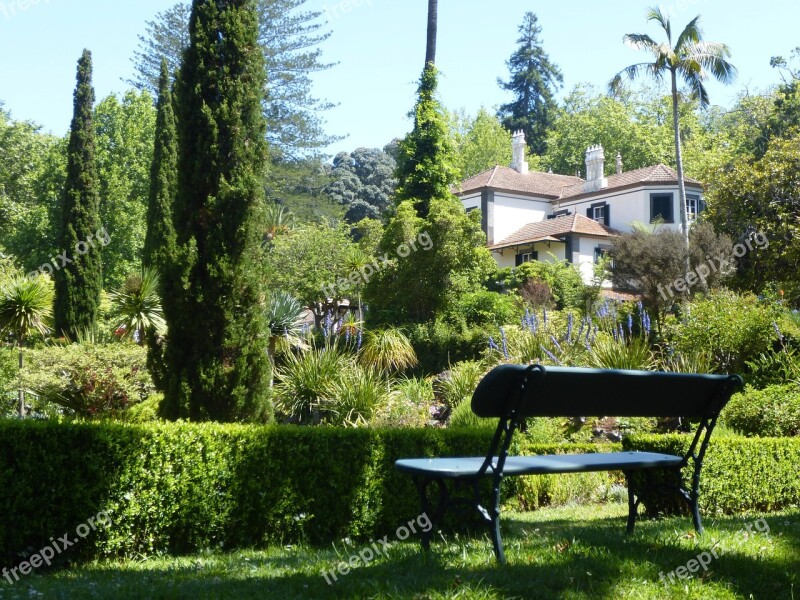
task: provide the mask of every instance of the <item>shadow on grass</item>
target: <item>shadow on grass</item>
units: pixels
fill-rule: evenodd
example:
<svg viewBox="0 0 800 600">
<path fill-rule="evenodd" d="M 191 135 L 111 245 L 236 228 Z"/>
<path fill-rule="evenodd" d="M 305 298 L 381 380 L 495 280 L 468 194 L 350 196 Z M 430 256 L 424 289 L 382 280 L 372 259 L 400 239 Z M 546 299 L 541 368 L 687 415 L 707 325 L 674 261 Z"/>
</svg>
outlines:
<svg viewBox="0 0 800 600">
<path fill-rule="evenodd" d="M 758 535 L 746 539 L 739 533 L 743 525 L 760 517 L 730 517 L 706 520 L 708 532 L 700 538 L 691 537 L 691 524 L 679 519 L 640 522 L 633 536 L 624 535 L 624 517 L 603 517 L 582 521 L 558 518 L 551 520 L 503 519 L 509 565 L 497 566 L 487 536 L 440 535 L 430 554 L 424 555 L 413 542 L 397 544 L 386 555 L 327 581 L 322 574 L 367 546 L 354 545 L 337 553 L 329 549 L 294 548 L 249 554 L 214 555 L 141 564 L 90 566 L 26 582 L 49 598 L 97 597 L 132 598 L 405 598 L 617 598 L 621 596 L 643 598 L 749 598 L 792 599 L 792 585 L 798 588 L 798 539 L 800 535 L 800 512 L 767 516 L 772 542 L 766 543 Z M 659 579 L 659 573 L 669 574 L 719 543 L 719 556 L 690 579 L 667 588 Z M 14 598 L 6 592 L 2 599 Z"/>
</svg>

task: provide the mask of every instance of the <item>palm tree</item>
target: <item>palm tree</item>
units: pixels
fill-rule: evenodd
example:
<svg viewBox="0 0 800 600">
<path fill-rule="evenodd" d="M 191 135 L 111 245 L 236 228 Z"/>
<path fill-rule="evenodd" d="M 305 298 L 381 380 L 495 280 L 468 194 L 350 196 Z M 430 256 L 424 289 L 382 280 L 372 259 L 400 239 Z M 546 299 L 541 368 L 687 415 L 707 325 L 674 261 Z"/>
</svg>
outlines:
<svg viewBox="0 0 800 600">
<path fill-rule="evenodd" d="M 23 344 L 28 334 L 33 331 L 37 331 L 43 335 L 49 332 L 48 324 L 52 317 L 53 296 L 52 289 L 48 282 L 42 277 L 32 278 L 18 277 L 11 280 L 8 284 L 0 293 L 0 331 L 10 330 L 15 337 L 19 352 L 19 410 L 20 418 L 24 418 L 24 388 L 22 384 L 23 352 Z"/>
<path fill-rule="evenodd" d="M 709 98 L 704 82 L 710 74 L 717 80 L 727 85 L 735 79 L 737 70 L 728 60 L 731 52 L 726 44 L 703 41 L 699 24 L 700 14 L 691 20 L 678 37 L 674 45 L 670 20 L 657 6 L 648 10 L 647 21 L 656 21 L 666 33 L 667 43 L 658 43 L 645 34 L 626 34 L 623 39 L 625 43 L 637 50 L 643 50 L 652 55 L 654 61 L 631 65 L 618 73 L 609 84 L 609 89 L 612 94 L 621 90 L 623 75 L 632 80 L 644 72 L 660 82 L 669 74 L 671 86 L 673 121 L 681 214 L 681 224 L 687 250 L 689 245 L 689 227 L 682 159 L 679 120 L 679 102 L 678 79 L 682 79 L 691 91 L 691 96 L 699 102 L 701 109 L 709 106 Z M 690 271 L 687 251 L 686 272 Z"/>
<path fill-rule="evenodd" d="M 144 267 L 140 274 L 129 275 L 122 287 L 118 290 L 111 292 L 111 297 L 114 304 L 114 313 L 118 320 L 117 329 L 123 331 L 122 337 L 133 334 L 135 342 L 142 345 L 145 339 L 145 332 L 150 329 L 154 330 L 157 334 L 162 334 L 166 329 L 166 322 L 163 315 L 160 296 L 158 292 L 159 286 L 159 278 L 156 270 L 149 267 Z"/>
<path fill-rule="evenodd" d="M 371 262 L 370 258 L 357 246 L 350 248 L 344 258 L 344 264 L 348 272 L 359 272 Z M 354 287 L 358 306 L 358 321 L 363 321 L 362 295 L 364 282 L 360 277 Z"/>
<path fill-rule="evenodd" d="M 427 38 L 425 68 L 427 69 L 431 65 L 435 64 L 437 38 L 438 20 L 438 0 L 428 0 Z"/>
<path fill-rule="evenodd" d="M 280 205 L 271 203 L 266 206 L 264 218 L 264 243 L 269 244 L 278 236 L 289 232 L 293 226 L 293 218 L 290 212 Z"/>
<path fill-rule="evenodd" d="M 291 339 L 299 337 L 302 331 L 305 308 L 298 300 L 288 293 L 279 290 L 271 293 L 267 304 L 266 317 L 269 334 L 268 353 L 270 364 L 270 389 L 274 383 L 275 359 L 278 340 L 283 336 Z"/>
</svg>

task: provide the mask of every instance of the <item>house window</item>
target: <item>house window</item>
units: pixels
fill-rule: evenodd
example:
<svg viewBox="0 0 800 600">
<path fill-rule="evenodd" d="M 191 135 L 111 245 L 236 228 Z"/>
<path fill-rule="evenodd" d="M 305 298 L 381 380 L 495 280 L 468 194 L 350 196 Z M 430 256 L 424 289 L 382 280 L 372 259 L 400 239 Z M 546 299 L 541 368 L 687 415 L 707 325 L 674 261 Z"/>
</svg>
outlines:
<svg viewBox="0 0 800 600">
<path fill-rule="evenodd" d="M 556 211 L 551 215 L 547 218 L 557 218 L 562 216 L 566 216 L 570 215 L 570 213 L 569 209 L 563 209 Z"/>
<path fill-rule="evenodd" d="M 466 213 L 469 213 L 475 210 L 477 210 L 478 207 L 477 206 L 473 206 L 466 209 Z"/>
<path fill-rule="evenodd" d="M 651 216 L 650 221 L 651 223 L 659 219 L 665 223 L 674 223 L 673 210 L 673 194 L 668 193 L 666 194 L 651 194 L 650 199 Z"/>
<path fill-rule="evenodd" d="M 525 263 L 525 262 L 529 262 L 538 260 L 538 251 L 528 251 L 530 252 L 519 253 L 516 255 L 516 259 L 515 263 L 517 267 L 518 266 Z"/>
<path fill-rule="evenodd" d="M 587 210 L 587 217 L 603 225 L 610 226 L 610 208 L 607 202 L 592 204 Z"/>
<path fill-rule="evenodd" d="M 686 200 L 688 219 L 691 221 L 695 220 L 699 213 L 703 211 L 705 205 L 699 195 L 687 195 Z"/>
<path fill-rule="evenodd" d="M 594 264 L 598 263 L 601 259 L 609 253 L 610 248 L 606 247 L 596 247 L 594 253 Z"/>
</svg>

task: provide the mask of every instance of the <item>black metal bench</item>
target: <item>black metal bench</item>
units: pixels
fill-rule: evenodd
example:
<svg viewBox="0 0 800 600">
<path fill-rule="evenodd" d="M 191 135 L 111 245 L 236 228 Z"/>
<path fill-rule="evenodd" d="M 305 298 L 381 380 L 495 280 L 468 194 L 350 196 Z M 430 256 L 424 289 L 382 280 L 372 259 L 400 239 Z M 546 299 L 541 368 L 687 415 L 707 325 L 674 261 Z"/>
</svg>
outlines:
<svg viewBox="0 0 800 600">
<path fill-rule="evenodd" d="M 479 384 L 472 398 L 472 411 L 480 417 L 500 418 L 486 457 L 418 458 L 396 460 L 397 470 L 412 475 L 420 496 L 423 510 L 435 526 L 450 506 L 466 505 L 477 510 L 490 529 L 497 561 L 505 563 L 500 531 L 500 489 L 503 476 L 620 470 L 625 474 L 628 485 L 629 511 L 626 532 L 633 532 L 641 496 L 633 490 L 631 475 L 638 471 L 649 473 L 654 469 L 679 469 L 692 463 L 693 471 L 691 491 L 677 485 L 674 491 L 688 504 L 697 533 L 703 532 L 698 503 L 700 474 L 705 453 L 719 414 L 729 399 L 743 384 L 738 375 L 711 375 L 516 365 L 501 365 L 489 372 Z M 699 421 L 692 443 L 684 456 L 642 452 L 621 452 L 563 455 L 525 456 L 508 456 L 511 440 L 522 419 L 529 417 L 582 417 L 586 416 L 645 417 L 677 417 Z M 480 480 L 485 477 L 492 477 L 492 492 L 488 508 L 481 503 Z M 438 499 L 432 508 L 427 487 L 434 481 L 438 488 Z M 435 527 L 431 527 L 422 537 L 422 546 L 427 552 Z"/>
</svg>

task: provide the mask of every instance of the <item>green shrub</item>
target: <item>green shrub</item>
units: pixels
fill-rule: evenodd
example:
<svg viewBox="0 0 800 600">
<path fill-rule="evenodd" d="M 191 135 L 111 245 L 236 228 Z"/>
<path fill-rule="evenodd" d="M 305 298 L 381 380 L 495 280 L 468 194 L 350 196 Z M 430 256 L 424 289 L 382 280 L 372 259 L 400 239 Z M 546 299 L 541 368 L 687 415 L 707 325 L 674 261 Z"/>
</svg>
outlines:
<svg viewBox="0 0 800 600">
<path fill-rule="evenodd" d="M 529 280 L 538 280 L 547 284 L 551 292 L 558 310 L 570 308 L 580 309 L 583 307 L 585 292 L 585 285 L 580 274 L 575 266 L 567 261 L 554 260 L 550 262 L 540 261 L 533 261 L 527 262 L 509 271 L 499 273 L 506 276 L 506 285 L 516 290 L 523 286 Z"/>
<path fill-rule="evenodd" d="M 518 322 L 522 314 L 519 298 L 511 295 L 485 290 L 474 292 L 461 296 L 454 311 L 457 316 L 465 320 L 467 325 L 488 325 L 501 326 Z"/>
<path fill-rule="evenodd" d="M 386 403 L 378 408 L 370 423 L 374 427 L 423 427 L 427 424 L 431 417 L 430 409 L 434 401 L 433 385 L 431 379 L 413 378 L 404 378 L 397 381 Z"/>
<path fill-rule="evenodd" d="M 388 379 L 379 371 L 372 368 L 366 368 L 359 365 L 354 365 L 344 371 L 341 378 L 336 384 L 333 395 L 333 400 L 328 410 L 330 423 L 340 425 L 365 425 L 388 401 L 390 393 Z"/>
<path fill-rule="evenodd" d="M 442 398 L 449 407 L 454 408 L 463 403 L 470 404 L 470 399 L 478 384 L 483 377 L 487 370 L 480 362 L 474 361 L 464 361 L 454 365 L 448 372 L 439 384 L 439 391 Z"/>
<path fill-rule="evenodd" d="M 0 421 L 0 513 L 14 517 L 0 520 L 0 564 L 16 564 L 55 537 L 71 531 L 102 510 L 108 511 L 113 525 L 97 531 L 59 557 L 62 561 L 103 557 L 195 552 L 201 549 L 245 547 L 297 541 L 326 544 L 344 537 L 384 536 L 419 513 L 419 497 L 410 477 L 395 470 L 393 462 L 402 457 L 483 456 L 489 445 L 491 429 L 394 429 L 157 423 L 137 425 L 106 422 Z M 577 489 L 580 478 L 554 477 L 543 487 L 535 482 L 520 486 L 521 477 L 504 479 L 503 497 L 508 505 L 536 506 L 553 499 L 568 499 L 595 494 L 596 484 L 592 479 L 587 490 Z M 593 451 L 607 446 L 534 445 L 518 434 L 512 452 L 532 454 Z"/>
<path fill-rule="evenodd" d="M 750 438 L 726 436 L 719 436 L 715 433 L 708 448 L 700 478 L 700 503 L 703 514 L 734 514 L 745 511 L 757 511 L 761 512 L 777 510 L 800 503 L 800 479 L 797 475 L 797 466 L 800 462 L 800 438 Z M 691 443 L 691 435 L 670 434 L 666 435 L 639 435 L 623 438 L 623 449 L 683 455 Z M 661 491 L 642 500 L 650 512 L 657 512 L 670 506 L 684 506 L 673 502 L 666 503 L 668 496 Z M 681 473 L 686 489 L 690 489 L 691 470 L 685 467 Z"/>
<path fill-rule="evenodd" d="M 449 365 L 466 360 L 473 360 L 487 350 L 489 335 L 497 336 L 496 329 L 470 328 L 463 325 L 455 325 L 442 320 L 438 320 L 427 323 L 416 325 L 409 330 L 409 338 L 416 352 L 419 362 L 418 371 L 426 375 L 439 373 L 448 369 Z"/>
<path fill-rule="evenodd" d="M 655 363 L 654 356 L 646 339 L 639 337 L 634 337 L 628 340 L 612 337 L 604 334 L 597 337 L 589 355 L 589 365 L 598 368 L 613 369 L 646 370 L 652 369 Z"/>
<path fill-rule="evenodd" d="M 782 384 L 787 382 L 800 380 L 800 353 L 792 347 L 784 347 L 777 351 L 772 349 L 761 353 L 753 359 L 747 362 L 748 371 L 747 381 L 757 388 L 763 388 L 770 385 Z"/>
<path fill-rule="evenodd" d="M 497 426 L 498 418 L 483 418 L 479 417 L 472 411 L 470 402 L 466 401 L 458 404 L 453 408 L 447 425 L 452 428 L 489 428 L 492 432 Z"/>
<path fill-rule="evenodd" d="M 772 385 L 760 391 L 748 385 L 744 391 L 733 396 L 722 412 L 721 421 L 729 427 L 746 436 L 800 436 L 800 387 L 796 382 L 782 385 Z"/>
<path fill-rule="evenodd" d="M 716 369 L 720 372 L 737 373 L 743 371 L 746 362 L 755 359 L 760 353 L 768 351 L 776 340 L 775 321 L 780 317 L 781 311 L 779 306 L 760 302 L 753 294 L 742 295 L 726 290 L 712 292 L 708 297 L 688 304 L 683 323 L 671 322 L 668 334 L 673 341 L 676 352 L 692 354 L 707 352 L 712 354 Z"/>
<path fill-rule="evenodd" d="M 121 416 L 128 409 L 143 401 L 156 391 L 146 365 L 146 349 L 131 343 L 114 343 L 106 345 L 84 344 L 71 344 L 64 346 L 50 346 L 27 351 L 23 376 L 26 387 L 39 395 L 40 403 L 56 404 L 66 410 L 66 414 L 84 417 L 98 417 Z"/>
</svg>

